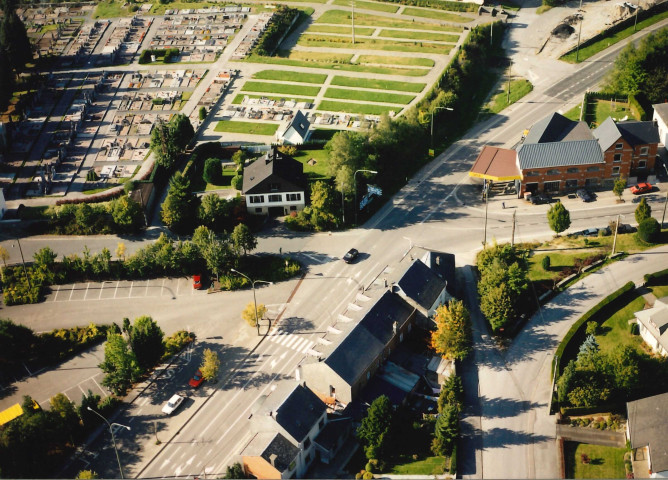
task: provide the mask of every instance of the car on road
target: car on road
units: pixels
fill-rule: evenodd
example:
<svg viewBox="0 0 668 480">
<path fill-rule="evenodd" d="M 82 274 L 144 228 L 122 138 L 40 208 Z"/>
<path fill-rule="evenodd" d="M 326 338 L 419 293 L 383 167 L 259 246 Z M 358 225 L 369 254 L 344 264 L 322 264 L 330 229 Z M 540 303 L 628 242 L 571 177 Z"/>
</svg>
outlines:
<svg viewBox="0 0 668 480">
<path fill-rule="evenodd" d="M 588 202 L 593 201 L 593 196 L 585 189 L 578 189 L 576 192 L 577 197 L 581 199 L 584 202 Z"/>
<path fill-rule="evenodd" d="M 175 393 L 170 399 L 164 407 L 163 405 L 162 412 L 167 415 L 171 415 L 182 403 L 185 398 Z"/>
<path fill-rule="evenodd" d="M 189 381 L 189 385 L 194 388 L 198 387 L 203 383 L 204 379 L 204 378 L 200 369 L 197 370 L 197 371 Z"/>
<path fill-rule="evenodd" d="M 200 290 L 202 287 L 201 275 L 193 275 L 193 289 Z"/>
<path fill-rule="evenodd" d="M 349 264 L 355 261 L 359 255 L 358 249 L 352 248 L 342 257 L 344 262 Z"/>
<path fill-rule="evenodd" d="M 635 195 L 644 193 L 651 192 L 653 188 L 651 184 L 649 183 L 640 183 L 630 187 L 630 189 L 631 193 Z"/>
</svg>

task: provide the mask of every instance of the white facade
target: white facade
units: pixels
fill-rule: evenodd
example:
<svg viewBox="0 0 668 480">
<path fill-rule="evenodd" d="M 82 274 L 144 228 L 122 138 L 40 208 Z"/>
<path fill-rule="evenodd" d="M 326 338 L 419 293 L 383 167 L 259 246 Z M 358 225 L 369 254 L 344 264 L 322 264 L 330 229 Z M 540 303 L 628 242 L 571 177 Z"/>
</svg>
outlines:
<svg viewBox="0 0 668 480">
<path fill-rule="evenodd" d="M 250 214 L 269 214 L 269 208 L 274 208 L 276 207 L 283 208 L 283 214 L 288 215 L 292 211 L 300 211 L 304 209 L 305 203 L 305 192 L 298 191 L 294 192 L 280 192 L 264 194 L 254 194 L 246 195 L 247 209 Z"/>
<path fill-rule="evenodd" d="M 297 478 L 303 478 L 308 468 L 316 457 L 314 440 L 327 423 L 327 411 L 325 410 L 323 414 L 313 426 L 303 441 L 299 445 L 300 452 L 298 456 L 298 461 L 296 475 Z"/>
<path fill-rule="evenodd" d="M 4 195 L 4 190 L 0 188 L 0 219 L 2 219 L 6 210 L 6 203 Z"/>
<path fill-rule="evenodd" d="M 310 130 L 304 138 L 294 127 L 290 126 L 286 131 L 281 134 L 277 136 L 277 140 L 281 143 L 287 145 L 300 145 L 304 143 L 308 138 Z"/>
<path fill-rule="evenodd" d="M 653 105 L 654 109 L 653 120 L 656 124 L 658 129 L 659 137 L 659 142 L 664 145 L 664 148 L 668 149 L 668 115 L 661 113 L 668 112 L 668 104 L 659 104 L 657 105 Z"/>
<path fill-rule="evenodd" d="M 651 347 L 654 352 L 663 356 L 668 356 L 668 352 L 666 350 L 659 342 L 659 341 L 640 320 L 636 320 L 639 326 L 639 333 L 641 337 L 646 344 Z"/>
</svg>

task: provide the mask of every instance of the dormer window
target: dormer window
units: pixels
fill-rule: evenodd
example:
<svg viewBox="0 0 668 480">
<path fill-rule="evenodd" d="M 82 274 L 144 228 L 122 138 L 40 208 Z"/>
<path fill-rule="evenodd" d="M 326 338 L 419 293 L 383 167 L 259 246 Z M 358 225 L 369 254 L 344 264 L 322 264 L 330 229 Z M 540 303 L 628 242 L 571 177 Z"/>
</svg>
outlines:
<svg viewBox="0 0 668 480">
<path fill-rule="evenodd" d="M 274 192 L 279 191 L 280 187 L 280 183 L 271 183 L 269 186 L 270 191 Z"/>
<path fill-rule="evenodd" d="M 623 143 L 618 143 L 615 145 L 615 149 L 617 150 L 619 150 L 623 149 Z"/>
</svg>

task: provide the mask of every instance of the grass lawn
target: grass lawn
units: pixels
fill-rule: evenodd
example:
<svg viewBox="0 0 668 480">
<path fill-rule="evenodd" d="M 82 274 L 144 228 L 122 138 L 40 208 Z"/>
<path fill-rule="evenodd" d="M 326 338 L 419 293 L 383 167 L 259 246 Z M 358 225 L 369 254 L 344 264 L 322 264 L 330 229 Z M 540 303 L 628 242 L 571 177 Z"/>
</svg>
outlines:
<svg viewBox="0 0 668 480">
<path fill-rule="evenodd" d="M 661 298 L 665 296 L 668 296 L 668 285 L 659 285 L 655 286 L 649 287 L 650 289 L 654 294 L 657 298 Z"/>
<path fill-rule="evenodd" d="M 398 475 L 441 475 L 444 471 L 444 466 L 449 467 L 449 459 L 441 456 L 433 456 L 419 460 L 411 461 L 407 463 L 394 465 L 388 473 Z"/>
<path fill-rule="evenodd" d="M 316 110 L 332 112 L 340 112 L 360 114 L 380 115 L 386 112 L 393 111 L 398 113 L 402 110 L 402 106 L 389 106 L 366 104 L 361 104 L 324 100 L 317 106 Z"/>
<path fill-rule="evenodd" d="M 622 448 L 608 447 L 596 445 L 582 444 L 575 442 L 564 442 L 564 453 L 566 468 L 566 478 L 579 479 L 612 478 L 625 478 L 625 471 L 623 459 L 626 449 Z M 582 463 L 581 458 L 581 454 L 585 454 L 591 459 L 591 463 L 587 464 Z"/>
<path fill-rule="evenodd" d="M 363 9 L 373 10 L 391 13 L 396 13 L 400 6 L 384 3 L 372 2 L 361 0 L 355 0 L 355 7 Z M 353 5 L 351 0 L 334 0 L 332 3 L 334 5 L 349 6 Z"/>
<path fill-rule="evenodd" d="M 436 64 L 432 59 L 416 57 L 400 57 L 390 56 L 368 55 L 360 55 L 358 59 L 358 63 L 363 64 L 372 64 L 416 66 L 432 67 Z"/>
<path fill-rule="evenodd" d="M 104 187 L 86 190 L 82 190 L 85 195 L 90 195 L 102 192 L 114 187 L 119 186 L 117 185 L 113 184 Z"/>
<path fill-rule="evenodd" d="M 351 35 L 352 31 L 352 27 L 348 26 L 336 26 L 328 25 L 312 24 L 307 30 L 308 33 L 327 33 L 344 34 Z M 374 32 L 376 28 L 368 27 L 355 27 L 355 35 L 367 36 L 371 36 Z"/>
<path fill-rule="evenodd" d="M 617 120 L 627 116 L 631 119 L 635 119 L 625 98 L 620 102 L 616 101 L 597 99 L 592 99 L 589 104 L 594 103 L 593 109 L 590 105 L 585 114 L 583 120 L 589 125 L 595 125 L 597 126 L 604 122 L 610 116 Z M 593 110 L 593 114 L 587 113 Z"/>
<path fill-rule="evenodd" d="M 384 90 L 390 90 L 411 92 L 418 93 L 422 91 L 426 84 L 422 83 L 403 82 L 375 79 L 369 79 L 341 76 L 336 75 L 331 81 L 331 85 L 342 86 L 365 88 Z"/>
<path fill-rule="evenodd" d="M 580 119 L 580 112 L 582 107 L 581 104 L 574 107 L 562 115 L 569 119 L 575 121 L 579 121 Z"/>
<path fill-rule="evenodd" d="M 380 92 L 382 91 L 370 91 L 351 89 L 328 88 L 324 95 L 327 98 L 331 98 L 349 100 L 355 100 L 373 102 L 404 104 L 404 105 L 410 103 L 415 97 L 412 95 L 408 95 Z"/>
<path fill-rule="evenodd" d="M 315 96 L 320 92 L 320 87 L 315 87 L 299 85 L 282 84 L 265 82 L 249 81 L 242 86 L 242 91 L 258 92 L 275 93 L 279 94 L 296 95 Z"/>
<path fill-rule="evenodd" d="M 455 43 L 459 40 L 459 35 L 423 31 L 419 32 L 413 31 L 390 29 L 383 29 L 378 36 L 382 37 L 399 38 L 403 39 L 424 40 L 441 41 Z"/>
<path fill-rule="evenodd" d="M 93 14 L 92 18 L 109 18 L 135 15 L 136 12 L 130 12 L 128 8 L 123 7 L 124 4 L 125 3 L 113 0 L 103 1 L 98 3 L 96 8 Z"/>
<path fill-rule="evenodd" d="M 623 30 L 611 34 L 592 44 L 579 49 L 577 64 L 587 59 L 612 45 L 617 43 L 629 37 L 635 33 L 635 27 L 631 26 Z M 641 30 L 650 26 L 668 17 L 668 11 L 665 11 L 637 23 L 637 30 Z M 576 52 L 572 52 L 560 57 L 561 60 L 571 63 L 576 63 Z"/>
<path fill-rule="evenodd" d="M 185 91 L 183 92 L 182 93 L 181 100 L 184 101 L 186 101 L 190 99 L 192 95 L 193 92 Z"/>
<path fill-rule="evenodd" d="M 49 219 L 50 217 L 47 213 L 49 206 L 27 206 L 23 205 L 25 206 L 21 209 L 21 220 L 40 220 Z"/>
<path fill-rule="evenodd" d="M 542 253 L 536 253 L 529 258 L 530 271 L 529 272 L 529 281 L 549 280 L 556 277 L 562 271 L 568 267 L 572 267 L 576 259 L 584 259 L 600 253 L 607 253 L 606 250 L 596 248 L 596 249 L 575 250 L 553 251 Z M 546 256 L 550 256 L 550 269 L 546 271 L 542 266 L 542 261 Z"/>
<path fill-rule="evenodd" d="M 178 9 L 196 9 L 203 8 L 211 6 L 215 6 L 216 4 L 212 2 L 189 2 L 174 1 L 164 4 L 157 2 L 153 3 L 153 6 L 150 11 L 150 15 L 164 15 L 165 11 L 169 9 L 171 10 Z"/>
<path fill-rule="evenodd" d="M 310 139 L 313 140 L 323 140 L 328 141 L 340 130 L 332 129 L 315 128 L 312 133 Z"/>
<path fill-rule="evenodd" d="M 356 38 L 354 48 L 358 48 L 375 50 L 432 53 L 447 54 L 455 46 L 450 44 L 433 43 L 422 41 L 396 41 L 373 38 Z M 298 41 L 298 45 L 310 47 L 351 48 L 351 39 L 347 37 L 307 34 L 303 34 Z"/>
<path fill-rule="evenodd" d="M 415 30 L 433 30 L 435 25 L 431 23 L 413 22 L 407 20 L 357 13 L 354 19 L 356 26 L 369 26 L 385 28 L 403 28 Z M 351 25 L 351 12 L 339 10 L 328 10 L 315 20 L 315 23 L 338 24 L 342 24 Z"/>
<path fill-rule="evenodd" d="M 254 74 L 252 78 L 257 79 L 266 80 L 287 81 L 303 83 L 323 84 L 327 78 L 327 74 L 314 74 L 276 70 L 264 70 Z"/>
<path fill-rule="evenodd" d="M 304 172 L 309 178 L 309 180 L 314 180 L 329 179 L 330 177 L 327 172 L 329 162 L 327 150 L 321 149 L 305 149 L 303 150 L 299 149 L 298 154 L 293 157 L 304 165 Z M 312 159 L 316 161 L 315 165 L 309 165 L 307 162 Z"/>
<path fill-rule="evenodd" d="M 287 100 L 287 98 L 283 97 L 264 95 L 237 94 L 231 103 L 236 105 L 241 104 L 243 100 L 246 96 L 250 98 L 265 98 L 276 101 Z M 314 99 L 312 98 L 307 98 L 291 97 L 290 100 L 294 100 L 298 102 L 304 102 L 313 103 Z"/>
<path fill-rule="evenodd" d="M 279 124 L 255 122 L 231 121 L 227 121 L 223 120 L 218 122 L 215 128 L 215 131 L 220 132 L 253 134 L 258 135 L 266 135 L 270 136 L 275 134 Z"/>
<path fill-rule="evenodd" d="M 41 31 L 40 29 L 40 34 L 43 34 L 49 31 L 53 31 L 58 29 L 58 24 L 48 24 L 50 25 L 46 25 L 42 26 Z"/>
<path fill-rule="evenodd" d="M 631 335 L 628 320 L 633 319 L 634 313 L 643 309 L 645 304 L 644 298 L 637 294 L 631 301 L 609 318 L 602 323 L 599 328 L 599 334 L 595 335 L 597 341 L 602 352 L 610 353 L 617 349 L 622 348 L 628 345 L 634 347 L 640 354 L 644 353 L 642 346 L 642 340 L 640 336 Z"/>
<path fill-rule="evenodd" d="M 533 87 L 529 81 L 525 79 L 518 79 L 510 81 L 510 95 L 508 96 L 507 90 L 508 86 L 507 83 L 501 84 L 497 92 L 485 107 L 486 111 L 492 114 L 498 113 L 519 100 L 532 91 Z"/>
<path fill-rule="evenodd" d="M 402 15 L 431 18 L 458 23 L 468 23 L 473 21 L 473 19 L 469 17 L 447 12 L 413 7 L 408 7 L 403 10 Z"/>
</svg>

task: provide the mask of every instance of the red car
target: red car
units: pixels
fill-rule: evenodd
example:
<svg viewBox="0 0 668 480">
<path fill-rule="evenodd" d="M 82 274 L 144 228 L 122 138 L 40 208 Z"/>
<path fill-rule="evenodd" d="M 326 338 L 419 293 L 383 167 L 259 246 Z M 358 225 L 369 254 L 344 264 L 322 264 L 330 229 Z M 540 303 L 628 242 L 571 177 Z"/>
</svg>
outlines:
<svg viewBox="0 0 668 480">
<path fill-rule="evenodd" d="M 194 375 L 189 381 L 189 385 L 194 388 L 198 387 L 202 384 L 204 380 L 201 370 L 198 369 L 196 373 Z"/>
<path fill-rule="evenodd" d="M 193 275 L 193 288 L 198 290 L 202 288 L 201 277 L 201 275 Z"/>
<path fill-rule="evenodd" d="M 640 183 L 636 185 L 635 185 L 630 188 L 631 193 L 634 194 L 640 194 L 644 193 L 651 192 L 653 188 L 651 184 L 647 183 Z"/>
</svg>

